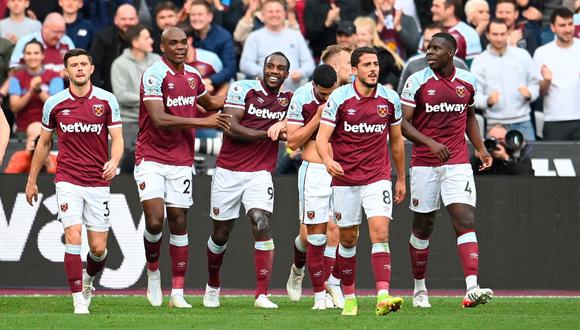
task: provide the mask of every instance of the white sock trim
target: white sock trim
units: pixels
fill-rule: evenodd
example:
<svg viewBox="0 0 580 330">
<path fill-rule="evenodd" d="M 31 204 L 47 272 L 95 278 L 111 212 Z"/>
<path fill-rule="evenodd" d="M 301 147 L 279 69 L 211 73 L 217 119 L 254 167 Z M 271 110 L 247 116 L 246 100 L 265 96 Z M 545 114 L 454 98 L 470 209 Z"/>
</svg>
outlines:
<svg viewBox="0 0 580 330">
<path fill-rule="evenodd" d="M 65 249 L 65 253 L 76 255 L 80 255 L 81 251 L 81 245 L 78 245 L 66 244 Z"/>
<path fill-rule="evenodd" d="M 267 251 L 274 250 L 275 246 L 274 245 L 273 239 L 269 239 L 271 240 L 263 241 L 255 241 L 254 247 L 256 250 Z"/>
<path fill-rule="evenodd" d="M 373 243 L 372 246 L 371 254 L 380 253 L 390 253 L 389 243 Z"/>
<path fill-rule="evenodd" d="M 355 256 L 356 254 L 356 246 L 355 246 L 351 248 L 346 248 L 339 244 L 338 251 L 339 255 L 342 257 L 347 258 L 351 258 Z"/>
<path fill-rule="evenodd" d="M 462 235 L 457 238 L 457 245 L 468 243 L 477 243 L 477 240 L 475 232 L 469 232 Z"/>
<path fill-rule="evenodd" d="M 419 250 L 423 250 L 428 248 L 429 246 L 429 240 L 424 240 L 417 237 L 413 234 L 411 234 L 409 243 L 416 249 Z"/>
<path fill-rule="evenodd" d="M 466 285 L 466 289 L 468 290 L 474 287 L 477 287 L 478 285 L 478 279 L 476 275 L 470 275 L 465 278 Z"/>
<path fill-rule="evenodd" d="M 207 242 L 207 246 L 210 251 L 215 254 L 219 254 L 223 253 L 226 249 L 227 247 L 227 243 L 226 243 L 222 246 L 217 245 L 212 239 L 211 236 L 210 236 Z"/>
<path fill-rule="evenodd" d="M 188 245 L 188 234 L 180 235 L 178 235 L 170 234 L 170 245 L 172 245 L 178 247 L 183 247 Z"/>
<path fill-rule="evenodd" d="M 183 296 L 184 294 L 184 290 L 182 289 L 178 289 L 172 288 L 171 295 L 172 296 L 179 295 Z"/>
<path fill-rule="evenodd" d="M 425 279 L 414 279 L 414 294 L 420 291 L 427 291 Z"/>
<path fill-rule="evenodd" d="M 300 238 L 299 234 L 298 236 L 296 236 L 294 244 L 295 244 L 295 246 L 300 252 L 305 253 L 307 251 L 307 247 L 304 246 L 301 239 Z"/>
<path fill-rule="evenodd" d="M 143 234 L 145 239 L 149 242 L 154 243 L 158 242 L 161 238 L 162 236 L 162 232 L 160 232 L 157 234 L 152 234 L 147 231 L 147 229 L 145 229 Z"/>
<path fill-rule="evenodd" d="M 104 260 L 107 256 L 108 255 L 108 251 L 106 248 L 103 254 L 104 255 L 99 256 L 95 256 L 92 252 L 93 251 L 89 251 L 89 255 L 91 259 L 92 259 L 96 262 L 100 262 Z"/>
<path fill-rule="evenodd" d="M 308 243 L 314 246 L 320 246 L 325 245 L 326 241 L 326 235 L 324 234 L 309 234 L 311 235 L 307 235 L 307 239 Z"/>
<path fill-rule="evenodd" d="M 337 247 L 335 246 L 329 246 L 327 245 L 324 252 L 324 257 L 326 257 L 334 259 L 336 258 L 336 253 Z"/>
</svg>

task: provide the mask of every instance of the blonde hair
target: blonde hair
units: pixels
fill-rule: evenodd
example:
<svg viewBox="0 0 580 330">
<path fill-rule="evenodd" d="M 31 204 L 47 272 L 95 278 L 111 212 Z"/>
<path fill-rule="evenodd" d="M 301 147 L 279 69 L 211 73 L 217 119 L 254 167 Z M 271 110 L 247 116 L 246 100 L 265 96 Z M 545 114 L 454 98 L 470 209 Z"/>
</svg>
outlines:
<svg viewBox="0 0 580 330">
<path fill-rule="evenodd" d="M 468 23 L 472 23 L 470 19 L 470 14 L 474 12 L 476 8 L 477 5 L 485 5 L 488 9 L 489 11 L 489 5 L 487 1 L 485 0 L 469 0 L 465 5 L 465 9 L 464 9 L 466 17 Z"/>
<path fill-rule="evenodd" d="M 354 24 L 356 27 L 357 31 L 361 31 L 358 29 L 365 29 L 369 30 L 372 36 L 372 45 L 375 47 L 379 47 L 384 49 L 388 51 L 393 57 L 395 61 L 396 67 L 400 69 L 404 66 L 404 62 L 398 54 L 387 46 L 379 36 L 377 29 L 377 26 L 375 22 L 372 18 L 359 16 L 354 20 Z"/>
</svg>

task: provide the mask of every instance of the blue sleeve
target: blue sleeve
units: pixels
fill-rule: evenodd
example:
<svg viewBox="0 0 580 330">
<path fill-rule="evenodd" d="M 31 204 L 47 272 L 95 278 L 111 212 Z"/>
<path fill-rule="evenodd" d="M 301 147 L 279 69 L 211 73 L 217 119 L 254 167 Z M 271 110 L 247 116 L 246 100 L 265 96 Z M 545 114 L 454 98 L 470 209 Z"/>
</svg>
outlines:
<svg viewBox="0 0 580 330">
<path fill-rule="evenodd" d="M 59 77 L 55 77 L 50 81 L 49 88 L 49 95 L 53 95 L 63 90 L 64 90 L 64 81 L 63 79 Z"/>
<path fill-rule="evenodd" d="M 233 40 L 227 31 L 224 30 L 224 34 L 222 39 L 222 46 L 218 54 L 223 63 L 223 69 L 209 77 L 215 87 L 216 86 L 229 82 L 230 79 L 234 78 L 237 70 L 236 56 L 235 51 Z"/>
<path fill-rule="evenodd" d="M 22 89 L 20 83 L 20 82 L 17 78 L 13 77 L 10 78 L 9 87 L 9 95 L 15 95 L 19 96 L 22 95 Z"/>
</svg>

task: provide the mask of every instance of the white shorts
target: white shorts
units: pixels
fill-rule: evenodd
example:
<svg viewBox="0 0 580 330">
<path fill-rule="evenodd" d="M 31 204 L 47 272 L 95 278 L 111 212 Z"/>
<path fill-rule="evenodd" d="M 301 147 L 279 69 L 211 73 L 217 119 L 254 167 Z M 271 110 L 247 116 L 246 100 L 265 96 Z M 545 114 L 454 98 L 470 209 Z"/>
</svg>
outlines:
<svg viewBox="0 0 580 330">
<path fill-rule="evenodd" d="M 89 231 L 101 232 L 105 232 L 109 231 L 110 225 L 110 211 L 109 207 L 110 191 L 110 187 L 86 187 L 60 181 L 56 183 L 56 194 L 58 209 L 58 218 L 62 223 L 64 228 L 78 224 L 84 224 Z"/>
<path fill-rule="evenodd" d="M 167 207 L 182 208 L 189 208 L 193 204 L 192 191 L 193 186 L 192 176 L 193 172 L 192 167 L 162 164 L 150 161 L 142 160 L 140 164 L 136 164 L 134 170 L 134 178 L 136 182 L 141 202 L 156 198 L 163 198 Z"/>
<path fill-rule="evenodd" d="M 269 212 L 273 212 L 274 190 L 270 171 L 245 172 L 231 171 L 220 167 L 216 167 L 211 183 L 210 214 L 211 218 L 215 220 L 225 220 L 238 219 L 242 202 L 247 213 L 252 208 L 262 209 Z"/>
<path fill-rule="evenodd" d="M 410 172 L 411 197 L 410 208 L 413 212 L 428 213 L 440 209 L 440 195 L 445 206 L 456 203 L 467 204 L 475 207 L 476 203 L 476 190 L 474 180 L 473 171 L 470 164 L 459 164 L 455 165 L 445 165 L 436 167 L 420 166 L 411 167 Z"/>
<path fill-rule="evenodd" d="M 336 222 L 339 227 L 350 227 L 361 224 L 362 214 L 361 210 L 364 209 L 367 218 L 380 216 L 392 218 L 393 200 L 390 180 L 381 180 L 371 184 L 360 186 L 334 186 L 332 196 L 332 206 L 334 210 L 334 217 Z"/>
<path fill-rule="evenodd" d="M 330 201 L 332 193 L 332 187 L 330 186 L 332 179 L 331 175 L 327 172 L 324 164 L 314 163 L 303 160 L 298 173 L 299 210 L 299 218 L 301 222 L 307 225 L 325 223 L 329 221 Z"/>
</svg>

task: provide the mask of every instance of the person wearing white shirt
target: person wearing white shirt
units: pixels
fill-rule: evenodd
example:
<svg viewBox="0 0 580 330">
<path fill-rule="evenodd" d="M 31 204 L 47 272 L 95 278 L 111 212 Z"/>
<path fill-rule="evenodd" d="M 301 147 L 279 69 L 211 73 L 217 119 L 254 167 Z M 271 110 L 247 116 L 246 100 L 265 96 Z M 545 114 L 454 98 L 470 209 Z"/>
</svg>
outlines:
<svg viewBox="0 0 580 330">
<path fill-rule="evenodd" d="M 574 38 L 573 14 L 569 9 L 562 7 L 554 10 L 551 16 L 551 28 L 556 36 L 556 40 L 538 48 L 534 55 L 534 61 L 536 72 L 541 76 L 540 91 L 544 98 L 544 128 L 543 132 L 544 140 L 567 140 L 576 141 L 580 140 L 580 40 Z"/>
<path fill-rule="evenodd" d="M 531 111 L 530 104 L 539 97 L 539 81 L 534 71 L 532 58 L 526 50 L 512 46 L 508 46 L 508 27 L 505 21 L 493 18 L 487 28 L 486 35 L 490 43 L 486 51 L 474 59 L 471 70 L 477 79 L 478 92 L 475 97 L 476 107 L 482 110 L 487 121 L 488 129 L 495 124 L 503 124 L 508 130 L 516 129 L 523 133 L 526 140 L 535 141 L 535 134 L 530 115 Z"/>
</svg>

